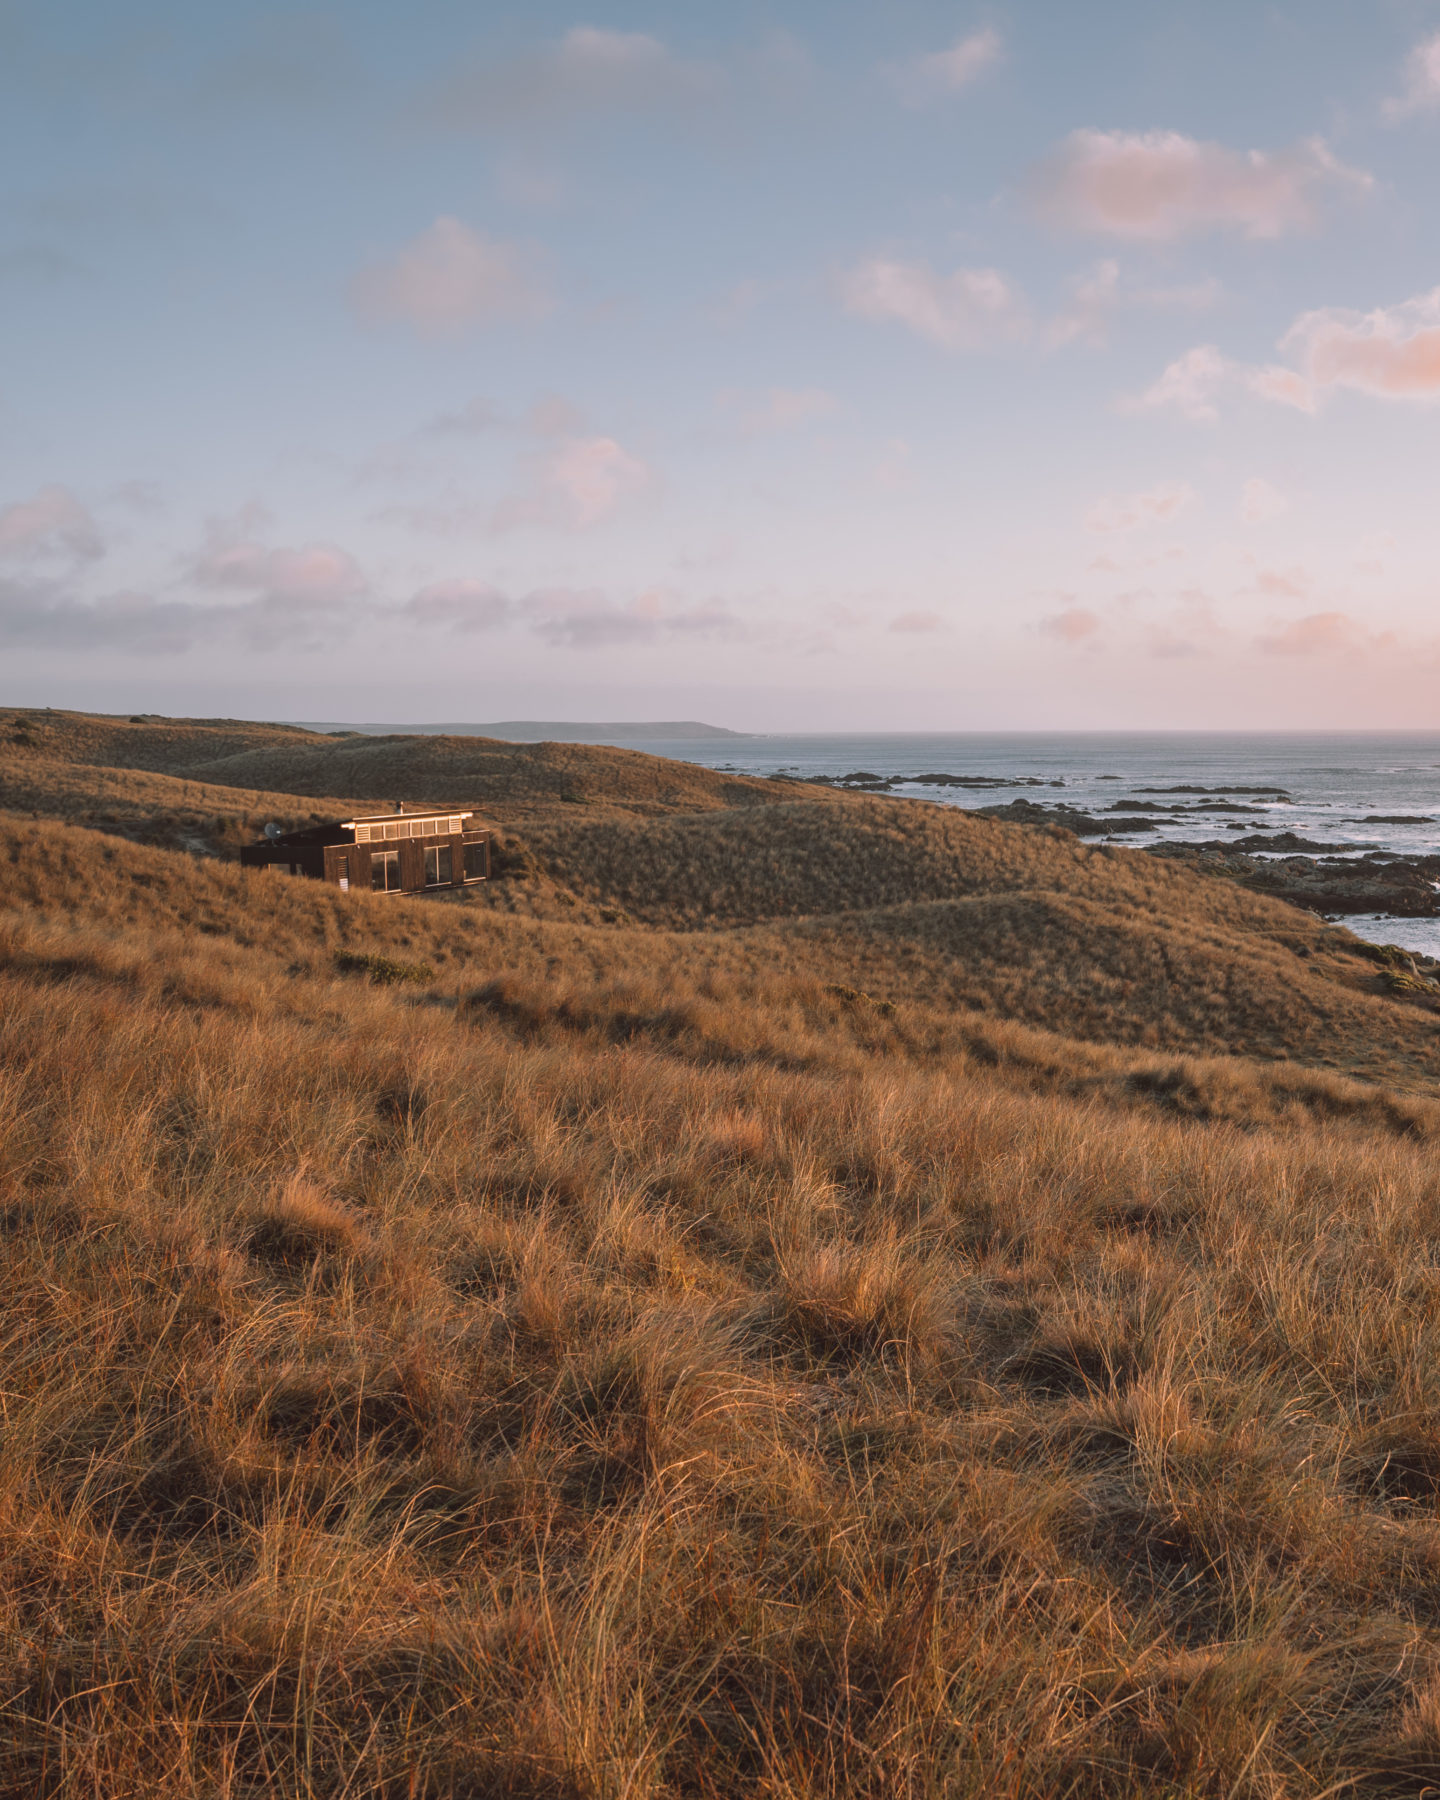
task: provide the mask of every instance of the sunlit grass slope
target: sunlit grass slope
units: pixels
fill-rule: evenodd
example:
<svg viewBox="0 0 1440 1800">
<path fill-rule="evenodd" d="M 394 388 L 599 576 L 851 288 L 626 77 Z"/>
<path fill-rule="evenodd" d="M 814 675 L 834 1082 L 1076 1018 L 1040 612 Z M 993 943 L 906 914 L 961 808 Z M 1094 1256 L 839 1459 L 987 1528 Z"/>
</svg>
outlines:
<svg viewBox="0 0 1440 1800">
<path fill-rule="evenodd" d="M 132 720 L 0 709 L 0 752 L 30 759 L 149 771 L 213 785 L 297 795 L 347 795 L 385 804 L 400 799 L 471 803 L 519 816 L 593 805 L 641 814 L 760 804 L 778 796 L 824 802 L 827 795 L 801 785 L 719 774 L 699 767 L 618 748 L 439 736 L 333 736 L 293 728 L 226 721 Z"/>
<path fill-rule="evenodd" d="M 0 842 L 0 1793 L 64 1796 L 540 1797 L 1418 1795 L 1440 1775 L 1440 1112 L 1424 1059 L 1434 1019 L 1421 1002 L 1371 992 L 1374 966 L 1316 920 L 1210 882 L 999 825 L 972 834 L 907 803 L 821 799 L 777 806 L 707 806 L 634 825 L 630 858 L 516 788 L 535 823 L 487 894 L 433 902 L 337 891 L 11 811 Z M 729 877 L 729 852 L 750 820 L 760 868 Z M 1350 1078 L 1324 1063 L 1393 1068 L 1396 1085 Z M 630 869 L 674 880 L 667 911 Z"/>
</svg>

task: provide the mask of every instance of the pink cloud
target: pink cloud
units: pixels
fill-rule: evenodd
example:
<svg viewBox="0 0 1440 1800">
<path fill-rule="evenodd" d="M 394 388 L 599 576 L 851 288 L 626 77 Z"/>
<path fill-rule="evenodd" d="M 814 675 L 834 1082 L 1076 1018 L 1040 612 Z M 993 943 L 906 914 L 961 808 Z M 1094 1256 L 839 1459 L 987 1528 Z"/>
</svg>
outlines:
<svg viewBox="0 0 1440 1800">
<path fill-rule="evenodd" d="M 1169 522 L 1196 499 L 1195 491 L 1187 483 L 1167 483 L 1149 491 L 1127 495 L 1111 495 L 1096 503 L 1084 517 L 1086 531 L 1099 534 L 1128 532 L 1144 525 Z"/>
<path fill-rule="evenodd" d="M 1042 620 L 1039 627 L 1042 633 L 1071 645 L 1078 645 L 1094 639 L 1102 629 L 1102 621 L 1094 611 L 1083 607 L 1071 606 Z"/>
<path fill-rule="evenodd" d="M 1280 346 L 1299 366 L 1245 364 L 1226 357 L 1213 345 L 1196 346 L 1168 365 L 1156 382 L 1131 404 L 1139 408 L 1173 408 L 1195 421 L 1212 422 L 1219 417 L 1219 398 L 1226 392 L 1246 392 L 1272 402 L 1313 414 L 1326 394 L 1344 388 L 1382 399 L 1440 400 L 1440 287 L 1412 299 L 1365 313 L 1343 308 L 1320 308 L 1301 315 L 1285 334 Z"/>
<path fill-rule="evenodd" d="M 1148 241 L 1166 241 L 1209 230 L 1233 230 L 1253 239 L 1274 238 L 1315 224 L 1321 202 L 1336 190 L 1364 191 L 1373 184 L 1369 176 L 1341 165 L 1318 137 L 1281 151 L 1240 151 L 1168 131 L 1137 133 L 1083 129 L 1072 133 L 1034 173 L 1031 188 L 1040 211 L 1055 223 L 1069 229 Z"/>
<path fill-rule="evenodd" d="M 1138 397 L 1136 406 L 1148 409 L 1172 408 L 1195 422 L 1214 422 L 1219 416 L 1215 396 L 1229 376 L 1231 364 L 1214 345 L 1201 345 L 1190 349 L 1166 366 L 1158 379 Z"/>
<path fill-rule="evenodd" d="M 945 629 L 945 621 L 939 613 L 932 610 L 917 610 L 903 613 L 892 619 L 887 629 L 891 632 L 905 634 L 922 634 L 938 632 Z"/>
<path fill-rule="evenodd" d="M 1105 342 L 1114 315 L 1125 310 L 1204 310 L 1217 304 L 1223 290 L 1215 278 L 1174 286 L 1134 286 L 1123 282 L 1120 263 L 1107 258 L 1069 282 L 1069 303 L 1046 324 L 1045 342 L 1055 349 L 1080 340 L 1097 345 Z"/>
<path fill-rule="evenodd" d="M 839 403 L 833 394 L 818 388 L 795 389 L 776 387 L 757 395 L 748 396 L 728 391 L 719 397 L 722 410 L 737 416 L 743 430 L 758 433 L 782 432 L 807 426 L 838 411 Z"/>
<path fill-rule="evenodd" d="M 1340 308 L 1321 309 L 1301 315 L 1282 341 L 1282 348 L 1298 353 L 1306 378 L 1315 389 L 1346 387 L 1380 397 L 1427 399 L 1440 398 L 1440 287 L 1391 308 L 1379 308 L 1365 314 Z"/>
<path fill-rule="evenodd" d="M 1312 413 L 1316 410 L 1316 397 L 1313 384 L 1301 374 L 1277 365 L 1267 365 L 1256 368 L 1247 368 L 1233 364 L 1239 381 L 1251 392 L 1274 403 L 1287 406 L 1300 411 Z"/>
<path fill-rule="evenodd" d="M 1310 655 L 1364 648 L 1367 642 L 1378 645 L 1390 642 L 1388 635 L 1368 640 L 1362 627 L 1351 616 L 1339 611 L 1326 611 L 1305 616 L 1257 640 L 1260 648 L 1269 655 Z"/>
<path fill-rule="evenodd" d="M 1400 95 L 1386 102 L 1382 110 L 1389 119 L 1396 120 L 1440 105 L 1440 32 L 1414 46 L 1406 60 L 1404 88 Z"/>
<path fill-rule="evenodd" d="M 368 592 L 369 584 L 355 559 L 341 547 L 324 544 L 272 548 L 235 533 L 233 525 L 212 526 L 207 547 L 190 565 L 191 578 L 206 588 L 246 591 L 268 604 L 304 609 L 337 606 Z M 258 508 L 241 514 L 241 525 L 257 519 Z"/>
<path fill-rule="evenodd" d="M 1310 589 L 1309 577 L 1303 569 L 1293 568 L 1286 570 L 1274 568 L 1263 568 L 1258 571 L 1254 585 L 1261 593 L 1278 598 L 1305 598 Z"/>
<path fill-rule="evenodd" d="M 571 89 L 589 88 L 593 94 L 609 99 L 633 100 L 639 91 L 650 91 L 657 81 L 666 81 L 675 64 L 664 45 L 649 34 L 576 26 L 567 32 L 550 55 L 550 65 Z"/>
<path fill-rule="evenodd" d="M 1244 523 L 1263 523 L 1280 515 L 1288 509 L 1288 502 L 1284 495 L 1270 483 L 1262 478 L 1251 478 L 1243 484 L 1238 512 Z"/>
<path fill-rule="evenodd" d="M 571 531 L 594 528 L 654 487 L 653 473 L 644 461 L 628 452 L 614 438 L 561 436 L 545 454 L 525 460 L 526 484 L 488 510 L 465 505 L 454 512 L 420 512 L 409 515 L 409 521 L 423 529 L 447 531 L 481 528 L 502 532 L 518 528 L 548 526 Z"/>
<path fill-rule="evenodd" d="M 901 96 L 907 103 L 915 105 L 960 92 L 1001 59 L 1003 52 L 1003 40 L 994 28 L 986 28 L 963 37 L 947 49 L 917 57 L 892 71 L 896 86 Z"/>
<path fill-rule="evenodd" d="M 534 318 L 548 310 L 549 300 L 520 248 L 484 236 L 454 217 L 443 216 L 392 257 L 362 272 L 354 281 L 351 293 L 362 316 L 375 322 L 405 322 L 426 336 L 453 336 L 475 326 L 506 319 Z"/>
<path fill-rule="evenodd" d="M 433 102 L 434 115 L 455 128 L 493 128 L 497 122 L 554 121 L 572 124 L 583 117 L 693 104 L 715 91 L 720 83 L 713 67 L 678 59 L 660 40 L 646 33 L 576 25 L 555 42 L 518 57 L 484 63 L 461 72 L 444 86 Z"/>
<path fill-rule="evenodd" d="M 1214 345 L 1208 344 L 1193 347 L 1169 364 L 1155 382 L 1128 405 L 1137 410 L 1173 410 L 1196 423 L 1215 423 L 1219 418 L 1219 399 L 1226 393 L 1248 393 L 1307 412 L 1315 411 L 1314 389 L 1303 375 L 1278 365 L 1252 366 L 1227 357 Z"/>
<path fill-rule="evenodd" d="M 565 440 L 549 460 L 546 470 L 547 485 L 568 511 L 572 523 L 581 527 L 598 523 L 614 511 L 621 501 L 645 488 L 651 476 L 644 462 L 626 452 L 612 437 Z"/>
<path fill-rule="evenodd" d="M 946 277 L 923 265 L 876 258 L 857 266 L 843 278 L 842 295 L 847 311 L 870 320 L 898 322 L 920 336 L 950 351 L 970 350 L 1024 336 L 1029 329 L 1024 295 L 994 268 L 958 269 Z"/>
<path fill-rule="evenodd" d="M 26 559 L 59 554 L 84 560 L 95 560 L 103 554 L 103 542 L 93 516 L 68 488 L 54 484 L 40 488 L 29 500 L 14 502 L 0 509 L 0 556 Z"/>
</svg>

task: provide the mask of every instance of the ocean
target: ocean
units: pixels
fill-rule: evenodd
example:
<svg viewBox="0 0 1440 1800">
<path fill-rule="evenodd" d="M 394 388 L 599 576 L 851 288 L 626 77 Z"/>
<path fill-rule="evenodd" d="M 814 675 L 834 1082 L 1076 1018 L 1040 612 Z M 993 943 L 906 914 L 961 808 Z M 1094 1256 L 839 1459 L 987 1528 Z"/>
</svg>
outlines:
<svg viewBox="0 0 1440 1800">
<path fill-rule="evenodd" d="M 1342 856 L 1378 849 L 1414 855 L 1440 853 L 1440 732 L 1300 733 L 1084 733 L 764 735 L 716 740 L 649 740 L 629 746 L 713 768 L 752 775 L 843 776 L 861 772 L 883 777 L 940 773 L 993 778 L 1001 786 L 950 790 L 902 781 L 892 792 L 968 809 L 1024 798 L 1051 805 L 1061 800 L 1097 814 L 1129 799 L 1176 808 L 1150 831 L 1117 836 L 1116 841 L 1140 847 L 1167 838 L 1193 840 L 1289 830 Z M 1361 937 L 1440 956 L 1440 920 L 1361 914 L 1342 921 Z M 1152 790 L 1181 787 L 1216 789 L 1273 788 L 1278 794 L 1230 793 L 1229 802 L 1247 807 L 1244 813 L 1197 815 L 1192 809 L 1208 797 L 1197 793 L 1166 795 Z"/>
</svg>

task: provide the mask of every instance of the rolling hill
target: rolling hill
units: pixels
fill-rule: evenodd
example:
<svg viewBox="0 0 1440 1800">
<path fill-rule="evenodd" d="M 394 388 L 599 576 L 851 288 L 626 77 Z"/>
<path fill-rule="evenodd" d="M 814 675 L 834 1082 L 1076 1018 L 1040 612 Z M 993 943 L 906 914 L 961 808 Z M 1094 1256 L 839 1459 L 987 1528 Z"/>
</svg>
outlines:
<svg viewBox="0 0 1440 1800">
<path fill-rule="evenodd" d="M 727 777 L 627 751 L 435 738 L 343 739 L 236 721 L 115 720 L 13 710 L 0 719 L 0 1792 L 69 1796 L 671 1796 L 1420 1794 L 1440 1771 L 1440 1453 L 1436 998 L 1341 929 L 1183 865 L 916 802 Z M 238 868 L 234 847 L 267 816 L 302 822 L 384 797 L 470 802 L 502 835 L 501 874 L 482 892 L 398 899 Z"/>
</svg>

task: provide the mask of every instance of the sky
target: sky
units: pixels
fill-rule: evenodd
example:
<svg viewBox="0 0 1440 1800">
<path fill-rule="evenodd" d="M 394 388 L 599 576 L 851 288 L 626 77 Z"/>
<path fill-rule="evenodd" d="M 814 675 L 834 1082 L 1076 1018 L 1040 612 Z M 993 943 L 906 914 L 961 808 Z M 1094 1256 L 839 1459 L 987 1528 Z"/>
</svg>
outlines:
<svg viewBox="0 0 1440 1800">
<path fill-rule="evenodd" d="M 1440 0 L 1122 0 L 856 4 L 450 4 L 200 7 L 177 0 L 0 0 L 0 704 L 364 722 L 681 719 L 763 731 L 1440 728 Z"/>
</svg>

